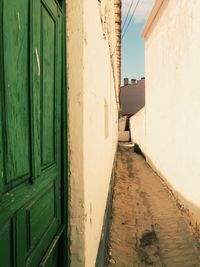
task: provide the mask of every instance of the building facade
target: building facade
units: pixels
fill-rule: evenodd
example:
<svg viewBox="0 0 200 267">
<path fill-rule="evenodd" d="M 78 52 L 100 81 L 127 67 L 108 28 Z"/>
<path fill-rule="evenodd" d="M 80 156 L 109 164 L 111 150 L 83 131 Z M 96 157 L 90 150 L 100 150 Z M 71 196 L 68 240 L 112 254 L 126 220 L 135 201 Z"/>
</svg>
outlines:
<svg viewBox="0 0 200 267">
<path fill-rule="evenodd" d="M 59 266 L 86 267 L 103 266 L 105 258 L 106 232 L 109 226 L 107 214 L 111 192 L 115 154 L 117 145 L 120 69 L 121 4 L 119 0 L 66 0 L 36 0 L 32 1 L 22 0 L 10 1 L 0 0 L 0 64 L 1 68 L 0 91 L 0 255 L 0 266 L 8 267 L 15 266 L 28 266 L 32 267 L 45 266 Z"/>
<path fill-rule="evenodd" d="M 199 17 L 200 7 L 200 2 L 195 0 L 190 1 L 176 0 L 158 0 L 155 5 L 150 16 L 143 33 L 145 41 L 145 49 L 146 89 L 146 104 L 145 111 L 132 118 L 132 139 L 136 142 L 140 142 L 148 161 L 161 176 L 165 178 L 174 193 L 190 216 L 191 221 L 199 230 L 200 218 L 200 195 L 198 189 L 200 185 L 200 143 L 199 139 L 200 131 L 200 126 L 198 119 L 200 112 L 200 107 L 199 103 L 200 95 L 198 76 L 200 65 L 200 55 L 199 51 L 200 39 Z"/>
<path fill-rule="evenodd" d="M 67 21 L 68 57 L 68 87 L 69 121 L 69 139 L 70 179 L 69 194 L 71 215 L 70 216 L 70 240 L 71 266 L 81 266 L 94 267 L 101 238 L 105 212 L 117 144 L 118 126 L 118 96 L 120 80 L 120 57 L 120 1 L 96 1 L 90 0 L 86 1 L 74 0 L 68 2 Z"/>
</svg>

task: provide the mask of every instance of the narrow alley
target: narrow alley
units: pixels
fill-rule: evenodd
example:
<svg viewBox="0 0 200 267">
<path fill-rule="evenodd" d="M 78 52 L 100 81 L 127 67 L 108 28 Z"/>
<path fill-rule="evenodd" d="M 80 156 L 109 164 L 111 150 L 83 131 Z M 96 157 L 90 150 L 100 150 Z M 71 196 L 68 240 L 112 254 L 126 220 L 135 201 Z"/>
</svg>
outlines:
<svg viewBox="0 0 200 267">
<path fill-rule="evenodd" d="M 142 156 L 133 152 L 133 147 L 121 144 L 118 148 L 117 157 L 116 179 L 115 183 L 113 201 L 113 213 L 110 239 L 109 266 L 122 267 L 141 267 L 146 266 L 181 267 L 200 266 L 200 243 L 198 237 L 193 231 L 189 225 L 185 212 L 181 210 L 178 204 L 169 189 L 157 174 L 151 169 Z"/>
</svg>

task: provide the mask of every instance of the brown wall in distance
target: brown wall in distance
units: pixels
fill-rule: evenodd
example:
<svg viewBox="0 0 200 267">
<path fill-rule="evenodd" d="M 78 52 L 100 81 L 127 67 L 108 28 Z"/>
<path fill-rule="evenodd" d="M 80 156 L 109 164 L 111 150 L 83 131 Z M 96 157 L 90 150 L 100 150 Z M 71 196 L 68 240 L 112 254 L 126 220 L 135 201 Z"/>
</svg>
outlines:
<svg viewBox="0 0 200 267">
<path fill-rule="evenodd" d="M 142 80 L 138 80 L 137 83 L 125 85 L 120 88 L 120 103 L 122 111 L 122 115 L 132 115 L 139 111 L 145 104 L 145 79 L 140 79 Z"/>
</svg>

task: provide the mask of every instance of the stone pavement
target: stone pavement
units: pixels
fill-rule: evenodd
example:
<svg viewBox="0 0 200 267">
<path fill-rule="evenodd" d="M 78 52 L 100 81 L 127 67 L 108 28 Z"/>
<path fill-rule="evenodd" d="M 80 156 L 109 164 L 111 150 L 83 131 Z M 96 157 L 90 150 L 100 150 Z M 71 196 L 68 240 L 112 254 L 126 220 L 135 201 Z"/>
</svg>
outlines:
<svg viewBox="0 0 200 267">
<path fill-rule="evenodd" d="M 197 235 L 190 226 L 183 211 L 180 210 L 173 196 L 159 176 L 151 169 L 142 156 L 134 153 L 132 148 L 123 146 L 119 146 L 117 154 L 117 166 L 113 202 L 113 213 L 112 226 L 110 236 L 110 256 L 108 266 L 123 267 L 142 267 L 146 266 L 167 267 L 185 267 L 200 266 L 200 243 Z"/>
</svg>

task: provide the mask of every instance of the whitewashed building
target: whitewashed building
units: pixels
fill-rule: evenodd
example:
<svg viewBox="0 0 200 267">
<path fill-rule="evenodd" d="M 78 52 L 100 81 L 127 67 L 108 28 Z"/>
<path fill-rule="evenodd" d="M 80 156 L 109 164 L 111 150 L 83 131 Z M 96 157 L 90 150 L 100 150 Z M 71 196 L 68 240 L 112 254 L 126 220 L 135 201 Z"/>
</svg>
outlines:
<svg viewBox="0 0 200 267">
<path fill-rule="evenodd" d="M 69 250 L 71 265 L 73 267 L 84 267 L 104 266 L 104 259 L 106 252 L 106 242 L 109 219 L 109 207 L 113 177 L 114 160 L 117 146 L 118 134 L 118 120 L 120 73 L 121 0 L 103 0 L 99 1 L 89 0 L 67 0 L 67 43 L 68 107 L 69 147 L 69 243 L 70 245 Z"/>
<path fill-rule="evenodd" d="M 157 0 L 144 29 L 143 34 L 145 42 L 145 64 L 146 90 L 145 109 L 140 112 L 131 118 L 132 140 L 140 145 L 150 164 L 168 183 L 183 206 L 188 212 L 192 222 L 199 230 L 200 220 L 200 195 L 199 191 L 200 185 L 200 125 L 199 121 L 200 113 L 200 87 L 199 80 L 200 58 L 199 48 L 200 46 L 200 1 L 196 0 L 187 1 L 183 0 Z"/>
</svg>

